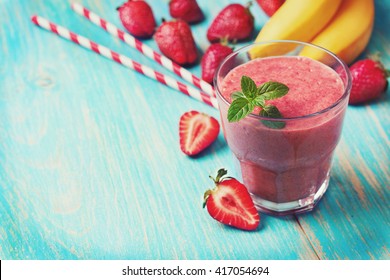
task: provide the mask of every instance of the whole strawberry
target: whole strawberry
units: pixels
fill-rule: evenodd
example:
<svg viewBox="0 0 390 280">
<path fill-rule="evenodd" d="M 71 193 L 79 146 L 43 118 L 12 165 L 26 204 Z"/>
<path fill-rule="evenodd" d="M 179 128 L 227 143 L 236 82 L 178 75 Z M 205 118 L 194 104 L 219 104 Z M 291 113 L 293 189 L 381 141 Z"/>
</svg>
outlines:
<svg viewBox="0 0 390 280">
<path fill-rule="evenodd" d="M 206 207 L 211 217 L 224 224 L 244 230 L 253 230 L 257 228 L 260 221 L 260 217 L 256 209 L 249 193 L 245 186 L 235 179 L 230 177 L 224 177 L 228 172 L 224 169 L 220 169 L 215 179 L 211 177 L 215 184 L 215 188 L 211 190 L 207 190 L 204 194 L 204 207 Z"/>
<path fill-rule="evenodd" d="M 215 73 L 218 67 L 223 60 L 225 58 L 234 51 L 228 46 L 227 46 L 225 42 L 221 42 L 223 43 L 215 43 L 210 45 L 203 56 L 201 61 L 202 79 L 209 83 L 212 83 L 214 76 Z"/>
<path fill-rule="evenodd" d="M 171 59 L 178 64 L 183 65 L 193 64 L 197 59 L 197 50 L 196 46 L 191 30 L 189 26 L 185 21 L 178 19 L 179 20 L 164 21 L 158 28 L 154 36 L 156 42 L 161 52 L 166 56 Z"/>
<path fill-rule="evenodd" d="M 270 17 L 280 8 L 285 1 L 286 0 L 257 0 L 257 2 L 264 12 Z"/>
<path fill-rule="evenodd" d="M 349 104 L 356 104 L 366 102 L 378 98 L 381 94 L 385 92 L 388 86 L 387 76 L 389 78 L 389 71 L 385 70 L 385 69 L 381 62 L 375 59 L 368 58 L 363 60 L 358 61 L 351 66 L 350 70 L 352 78 L 352 87 L 349 100 Z"/>
<path fill-rule="evenodd" d="M 170 15 L 174 18 L 181 19 L 185 21 L 190 24 L 199 22 L 203 20 L 204 19 L 204 15 L 198 4 L 196 0 L 171 0 L 169 3 L 169 9 Z"/>
<path fill-rule="evenodd" d="M 240 4 L 231 4 L 227 6 L 215 17 L 207 31 L 207 37 L 210 42 L 218 42 L 222 39 L 226 39 L 230 41 L 237 41 L 242 40 L 249 39 L 253 31 L 254 27 L 254 19 L 248 7 L 246 7 Z"/>
<path fill-rule="evenodd" d="M 151 8 L 145 1 L 141 0 L 129 0 L 121 6 L 117 8 L 121 22 L 127 31 L 134 36 L 140 38 L 151 38 L 155 30 L 156 24 L 154 17 L 153 12 Z"/>
</svg>

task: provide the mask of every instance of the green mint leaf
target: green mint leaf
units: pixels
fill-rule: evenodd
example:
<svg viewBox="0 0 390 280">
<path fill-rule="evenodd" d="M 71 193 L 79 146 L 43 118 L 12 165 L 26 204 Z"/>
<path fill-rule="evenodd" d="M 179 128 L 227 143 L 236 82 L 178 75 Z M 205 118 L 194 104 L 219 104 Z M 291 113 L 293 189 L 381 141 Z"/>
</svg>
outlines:
<svg viewBox="0 0 390 280">
<path fill-rule="evenodd" d="M 238 121 L 242 119 L 252 112 L 255 106 L 254 103 L 249 100 L 241 97 L 234 100 L 233 101 L 230 106 L 228 110 L 227 118 L 229 122 L 234 122 Z"/>
<path fill-rule="evenodd" d="M 283 129 L 285 126 L 286 125 L 285 122 L 281 121 L 273 121 L 263 120 L 261 121 L 266 127 L 274 129 Z"/>
<path fill-rule="evenodd" d="M 262 95 L 263 96 L 265 100 L 270 100 L 282 97 L 288 93 L 289 89 L 287 86 L 281 83 L 277 82 L 266 82 L 261 85 L 257 90 L 256 94 L 258 95 Z"/>
<path fill-rule="evenodd" d="M 263 96 L 261 95 L 256 97 L 251 101 L 256 105 L 254 106 L 258 106 L 262 108 L 265 107 L 265 100 Z"/>
<path fill-rule="evenodd" d="M 243 92 L 236 91 L 238 92 L 234 92 L 231 96 L 232 100 L 234 100 L 241 97 L 243 98 L 247 98 L 246 97 Z"/>
<path fill-rule="evenodd" d="M 278 109 L 272 105 L 266 105 L 266 100 L 272 100 L 283 96 L 288 93 L 289 89 L 286 85 L 278 82 L 267 82 L 257 87 L 255 82 L 249 76 L 241 76 L 241 91 L 234 92 L 231 96 L 232 100 L 233 100 L 228 110 L 227 118 L 229 122 L 235 122 L 242 119 L 251 113 L 256 106 L 263 108 L 259 115 L 272 118 L 280 118 L 282 117 Z M 284 127 L 284 122 L 262 121 L 268 124 L 267 126 L 272 126 L 275 122 L 278 129 Z"/>
<path fill-rule="evenodd" d="M 266 105 L 260 112 L 260 116 L 274 118 L 282 118 L 282 115 L 275 105 Z M 281 129 L 285 127 L 285 122 L 281 121 L 275 121 L 265 120 L 260 121 L 266 126 L 270 128 L 277 129 Z"/>
<path fill-rule="evenodd" d="M 272 105 L 266 105 L 260 113 L 261 116 L 273 118 L 281 118 L 282 116 L 280 112 L 276 106 Z"/>
<path fill-rule="evenodd" d="M 244 95 L 248 98 L 254 98 L 256 95 L 257 87 L 255 83 L 250 77 L 246 76 L 242 76 L 241 79 L 241 88 Z"/>
</svg>

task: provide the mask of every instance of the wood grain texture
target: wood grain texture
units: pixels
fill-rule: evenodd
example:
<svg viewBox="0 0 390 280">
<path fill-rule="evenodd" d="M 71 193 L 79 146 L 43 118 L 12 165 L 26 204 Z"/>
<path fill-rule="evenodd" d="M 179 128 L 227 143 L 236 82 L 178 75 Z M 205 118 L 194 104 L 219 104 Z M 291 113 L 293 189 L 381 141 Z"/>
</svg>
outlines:
<svg viewBox="0 0 390 280">
<path fill-rule="evenodd" d="M 329 190 L 314 212 L 302 215 L 279 218 L 262 215 L 261 227 L 256 232 L 244 232 L 224 226 L 211 219 L 202 207 L 203 192 L 213 185 L 208 176 L 223 166 L 235 175 L 231 154 L 221 134 L 211 147 L 196 158 L 189 158 L 181 153 L 178 142 L 178 121 L 181 114 L 193 109 L 218 117 L 217 111 L 121 66 L 33 26 L 30 21 L 31 14 L 39 14 L 149 66 L 171 75 L 161 67 L 72 12 L 67 1 L 44 1 L 0 0 L 0 259 L 372 259 L 389 259 L 390 230 L 389 209 L 390 163 L 389 134 L 390 130 L 389 93 L 379 100 L 368 105 L 349 108 L 341 141 L 336 153 Z M 381 51 L 385 65 L 390 66 L 390 40 L 387 28 L 390 1 L 377 1 L 377 14 L 373 36 L 367 52 Z M 200 54 L 207 48 L 206 30 L 213 16 L 232 0 L 211 1 L 198 0 L 206 15 L 206 22 L 192 26 Z M 107 1 L 89 0 L 81 3 L 120 27 L 115 8 L 124 1 Z M 156 19 L 169 18 L 167 1 L 148 1 L 155 12 Z M 256 31 L 268 20 L 256 4 L 251 8 L 256 17 Z M 157 50 L 154 40 L 145 40 L 148 45 Z M 200 76 L 199 65 L 189 69 Z"/>
<path fill-rule="evenodd" d="M 369 104 L 358 106 L 349 106 L 344 127 L 341 141 L 336 151 L 329 190 L 317 209 L 313 213 L 299 216 L 299 220 L 313 246 L 321 259 L 389 259 L 390 229 L 390 136 L 389 89 L 387 93 L 378 100 Z M 390 11 L 390 1 L 375 1 L 376 17 L 372 37 L 366 50 L 361 56 L 362 58 L 372 53 L 379 52 L 383 63 L 388 69 L 390 65 L 390 34 L 387 27 L 390 23 L 388 15 Z"/>
</svg>

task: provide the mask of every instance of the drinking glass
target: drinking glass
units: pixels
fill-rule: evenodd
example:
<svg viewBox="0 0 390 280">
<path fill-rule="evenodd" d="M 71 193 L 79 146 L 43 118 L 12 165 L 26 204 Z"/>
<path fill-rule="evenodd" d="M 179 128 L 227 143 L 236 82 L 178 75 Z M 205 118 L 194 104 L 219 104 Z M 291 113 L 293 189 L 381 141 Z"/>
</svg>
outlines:
<svg viewBox="0 0 390 280">
<path fill-rule="evenodd" d="M 351 85 L 351 76 L 346 64 L 330 51 L 308 43 L 293 41 L 282 40 L 250 44 L 237 50 L 226 58 L 220 65 L 214 77 L 214 82 L 225 139 L 232 152 L 238 171 L 238 176 L 250 192 L 256 207 L 260 211 L 275 215 L 295 214 L 312 210 L 327 190 L 329 181 L 332 159 L 341 134 L 344 117 L 348 102 Z M 288 118 L 269 118 L 251 114 L 237 122 L 228 122 L 227 113 L 230 103 L 222 94 L 222 81 L 231 70 L 238 66 L 251 61 L 251 52 L 254 47 L 260 49 L 260 58 L 286 56 L 300 56 L 302 51 L 310 50 L 316 60 L 334 70 L 340 78 L 344 86 L 344 91 L 341 97 L 328 107 L 318 112 L 303 116 Z M 277 125 L 284 124 L 282 129 Z"/>
</svg>

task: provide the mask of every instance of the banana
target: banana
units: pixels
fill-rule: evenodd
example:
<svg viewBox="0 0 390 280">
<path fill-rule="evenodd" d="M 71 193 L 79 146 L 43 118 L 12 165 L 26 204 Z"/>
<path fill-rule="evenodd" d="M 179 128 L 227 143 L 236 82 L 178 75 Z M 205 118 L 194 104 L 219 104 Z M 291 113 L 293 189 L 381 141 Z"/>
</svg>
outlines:
<svg viewBox="0 0 390 280">
<path fill-rule="evenodd" d="M 322 47 L 329 50 L 334 53 L 346 63 L 350 64 L 360 55 L 367 45 L 369 41 L 372 32 L 374 19 L 374 0 L 343 0 L 341 5 L 335 16 L 332 20 L 311 42 L 311 43 Z M 317 51 L 312 48 L 304 47 L 300 54 L 300 55 L 310 57 L 321 61 L 323 52 Z"/>
<path fill-rule="evenodd" d="M 294 40 L 308 42 L 314 38 L 328 23 L 336 13 L 342 1 L 343 0 L 287 0 L 268 21 L 263 27 L 256 38 L 255 42 L 260 42 L 272 40 Z M 249 53 L 252 58 L 260 57 L 266 55 L 272 55 L 283 54 L 289 51 L 295 47 L 295 45 L 291 44 L 292 45 L 284 49 L 276 48 L 271 45 L 257 46 L 252 48 Z M 362 0 L 355 0 L 356 2 L 360 2 Z"/>
</svg>

